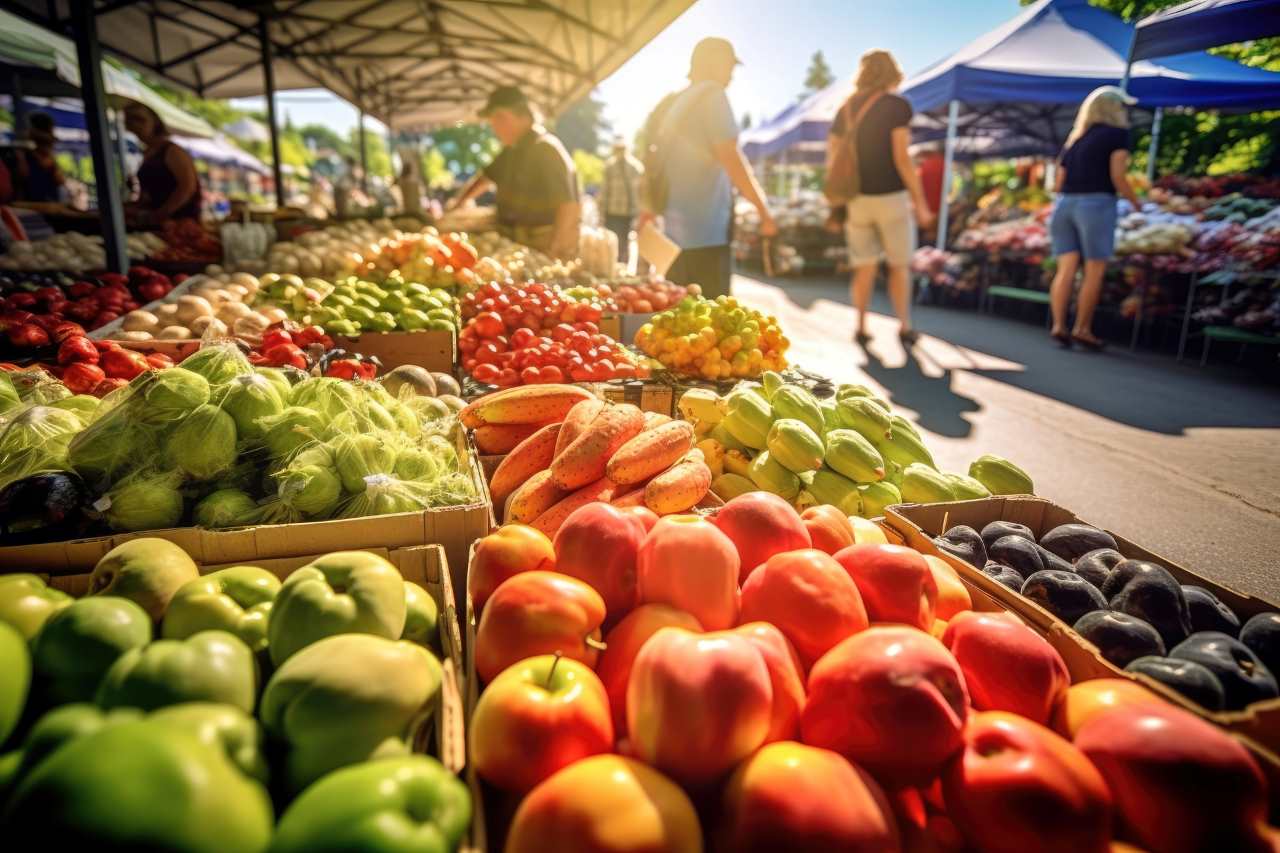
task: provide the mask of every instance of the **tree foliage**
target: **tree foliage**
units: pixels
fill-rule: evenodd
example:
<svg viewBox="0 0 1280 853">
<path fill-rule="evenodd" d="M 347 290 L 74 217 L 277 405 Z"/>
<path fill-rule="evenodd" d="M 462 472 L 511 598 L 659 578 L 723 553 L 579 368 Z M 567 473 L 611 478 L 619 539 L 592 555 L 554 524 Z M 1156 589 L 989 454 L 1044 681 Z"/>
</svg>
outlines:
<svg viewBox="0 0 1280 853">
<path fill-rule="evenodd" d="M 428 146 L 439 151 L 444 159 L 447 168 L 458 178 L 468 178 L 492 161 L 501 148 L 487 124 L 459 124 L 437 130 L 427 135 Z"/>
<path fill-rule="evenodd" d="M 584 190 L 598 187 L 603 183 L 604 167 L 604 162 L 602 158 L 595 154 L 581 149 L 573 150 L 572 156 L 578 176 L 580 185 Z"/>
<path fill-rule="evenodd" d="M 393 172 L 390 156 L 383 135 L 367 127 L 363 129 L 367 161 L 367 175 L 374 176 L 391 177 Z M 353 154 L 359 161 L 359 144 L 361 128 L 353 127 L 350 131 L 350 145 Z"/>
<path fill-rule="evenodd" d="M 604 116 L 605 105 L 592 93 L 568 107 L 555 122 L 553 130 L 570 152 L 581 150 L 597 155 L 609 144 L 612 131 L 611 123 Z"/>
<path fill-rule="evenodd" d="M 808 95 L 824 89 L 833 83 L 835 79 L 833 72 L 826 60 L 823 51 L 817 50 L 812 57 L 804 81 L 804 90 L 800 96 L 801 100 Z"/>
</svg>

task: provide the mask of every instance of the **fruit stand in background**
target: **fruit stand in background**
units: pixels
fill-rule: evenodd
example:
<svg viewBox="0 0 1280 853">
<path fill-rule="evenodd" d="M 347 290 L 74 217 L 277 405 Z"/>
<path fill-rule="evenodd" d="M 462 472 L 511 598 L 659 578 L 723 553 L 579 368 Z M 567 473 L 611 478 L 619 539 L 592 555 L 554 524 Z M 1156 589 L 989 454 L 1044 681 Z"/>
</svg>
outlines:
<svg viewBox="0 0 1280 853">
<path fill-rule="evenodd" d="M 739 199 L 734 206 L 735 228 L 733 248 L 735 260 L 750 267 L 779 275 L 801 275 L 844 270 L 847 254 L 843 231 L 831 232 L 826 226 L 830 207 L 821 192 L 816 190 L 801 190 L 786 198 L 770 197 L 769 205 L 779 229 L 777 237 L 769 241 L 770 258 L 767 266 L 764 258 L 765 242 L 759 236 L 759 213 L 749 202 Z"/>
</svg>

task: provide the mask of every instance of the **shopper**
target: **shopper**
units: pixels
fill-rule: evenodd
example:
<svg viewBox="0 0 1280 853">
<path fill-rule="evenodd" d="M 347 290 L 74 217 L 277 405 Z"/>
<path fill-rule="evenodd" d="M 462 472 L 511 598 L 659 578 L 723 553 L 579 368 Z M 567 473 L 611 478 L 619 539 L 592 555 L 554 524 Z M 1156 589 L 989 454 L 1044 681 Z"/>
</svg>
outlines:
<svg viewBox="0 0 1280 853">
<path fill-rule="evenodd" d="M 406 157 L 398 183 L 398 187 L 401 197 L 401 211 L 405 216 L 422 217 L 422 202 L 421 183 L 418 178 L 412 160 Z"/>
<path fill-rule="evenodd" d="M 661 214 L 665 233 L 682 249 L 666 276 L 678 284 L 699 283 L 705 296 L 712 297 L 729 294 L 731 275 L 732 190 L 736 188 L 760 213 L 760 235 L 766 239 L 777 234 L 777 228 L 758 181 L 738 145 L 738 125 L 726 92 L 739 61 L 729 41 L 712 37 L 701 40 L 692 52 L 688 87 L 663 99 L 646 122 L 644 134 L 646 149 L 647 188 L 642 223 Z M 661 172 L 650 167 L 660 161 Z"/>
<path fill-rule="evenodd" d="M 351 155 L 344 155 L 343 160 L 345 169 L 335 182 L 333 191 L 334 199 L 335 218 L 344 219 L 355 214 L 359 209 L 363 208 L 366 199 L 361 186 L 363 174 L 355 158 Z"/>
<path fill-rule="evenodd" d="M 501 230 L 517 241 L 565 259 L 577 257 L 581 215 L 580 190 L 575 166 L 560 140 L 543 127 L 539 112 L 518 87 L 502 86 L 492 92 L 480 115 L 486 118 L 504 149 L 489 165 L 469 181 L 450 203 L 451 208 L 476 198 L 491 189 L 495 189 L 497 218 Z"/>
<path fill-rule="evenodd" d="M 926 229 L 935 220 L 909 152 L 911 105 L 895 92 L 904 75 L 891 53 L 879 49 L 866 52 L 861 58 L 853 94 L 838 113 L 828 136 L 828 166 L 841 155 L 840 146 L 852 146 L 856 163 L 858 191 L 846 206 L 845 231 L 852 274 L 851 299 L 859 314 L 855 340 L 864 345 L 871 339 L 866 330 L 867 311 L 880 260 L 886 261 L 889 296 L 900 323 L 899 336 L 905 347 L 914 344 L 919 335 L 911 326 L 909 264 L 917 242 L 916 225 Z"/>
<path fill-rule="evenodd" d="M 625 264 L 630 261 L 630 233 L 640 208 L 641 180 L 644 173 L 643 164 L 628 153 L 625 140 L 618 136 L 614 141 L 611 155 L 605 163 L 599 203 L 605 226 L 618 237 L 619 260 Z"/>
<path fill-rule="evenodd" d="M 35 145 L 33 150 L 20 150 L 15 153 L 19 191 L 18 200 L 30 202 L 60 202 L 61 190 L 66 180 L 57 163 L 54 151 L 55 141 L 53 118 L 44 113 L 33 113 L 28 118 L 27 140 Z"/>
<path fill-rule="evenodd" d="M 1092 333 L 1092 319 L 1099 297 L 1107 264 L 1113 254 L 1117 193 L 1137 209 L 1141 206 L 1127 178 L 1130 157 L 1127 107 L 1136 101 L 1116 86 L 1104 86 L 1093 91 L 1082 104 L 1060 160 L 1057 182 L 1057 196 L 1049 228 L 1058 270 L 1051 286 L 1052 336 L 1064 348 L 1076 343 L 1089 350 L 1102 350 L 1103 342 Z M 1069 333 L 1067 327 L 1070 298 L 1082 257 L 1084 262 L 1084 275 L 1077 302 L 1075 322 Z"/>
<path fill-rule="evenodd" d="M 124 109 L 125 127 L 144 145 L 143 160 L 136 173 L 139 189 L 139 199 L 131 214 L 144 225 L 155 227 L 171 219 L 199 219 L 202 200 L 201 184 L 194 162 L 188 153 L 171 140 L 167 127 L 154 110 L 141 104 L 131 103 Z"/>
</svg>

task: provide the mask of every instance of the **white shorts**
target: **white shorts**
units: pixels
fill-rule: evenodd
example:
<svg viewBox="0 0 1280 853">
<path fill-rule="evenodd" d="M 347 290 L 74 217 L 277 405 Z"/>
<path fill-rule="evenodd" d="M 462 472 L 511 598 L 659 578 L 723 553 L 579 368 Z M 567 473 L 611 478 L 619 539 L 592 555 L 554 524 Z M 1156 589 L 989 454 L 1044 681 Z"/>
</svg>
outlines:
<svg viewBox="0 0 1280 853">
<path fill-rule="evenodd" d="M 892 267 L 907 267 L 916 248 L 917 234 L 909 193 L 904 190 L 894 193 L 875 195 L 859 195 L 848 203 L 845 230 L 850 264 L 853 268 L 877 264 L 882 258 Z"/>
</svg>

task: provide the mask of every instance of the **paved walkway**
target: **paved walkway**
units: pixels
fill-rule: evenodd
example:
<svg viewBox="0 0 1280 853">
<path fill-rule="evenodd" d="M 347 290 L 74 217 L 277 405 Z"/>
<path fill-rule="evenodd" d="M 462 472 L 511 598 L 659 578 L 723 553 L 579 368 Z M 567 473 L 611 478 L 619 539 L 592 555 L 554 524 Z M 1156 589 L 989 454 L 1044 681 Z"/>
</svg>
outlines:
<svg viewBox="0 0 1280 853">
<path fill-rule="evenodd" d="M 1045 327 L 958 309 L 915 306 L 915 319 L 923 337 L 912 353 L 905 353 L 896 336 L 897 324 L 879 287 L 867 328 L 875 338 L 864 351 L 851 340 L 854 320 L 846 282 L 828 279 L 763 281 L 737 275 L 733 291 L 753 305 L 778 316 L 793 342 L 792 361 L 842 381 L 862 382 L 883 390 L 896 409 L 910 410 L 941 467 L 965 472 L 970 461 L 986 451 L 1007 457 L 1030 471 L 1039 494 L 1184 566 L 1239 590 L 1280 602 L 1280 388 L 1242 372 L 1118 348 L 1099 354 L 1060 350 L 1048 339 Z"/>
</svg>

